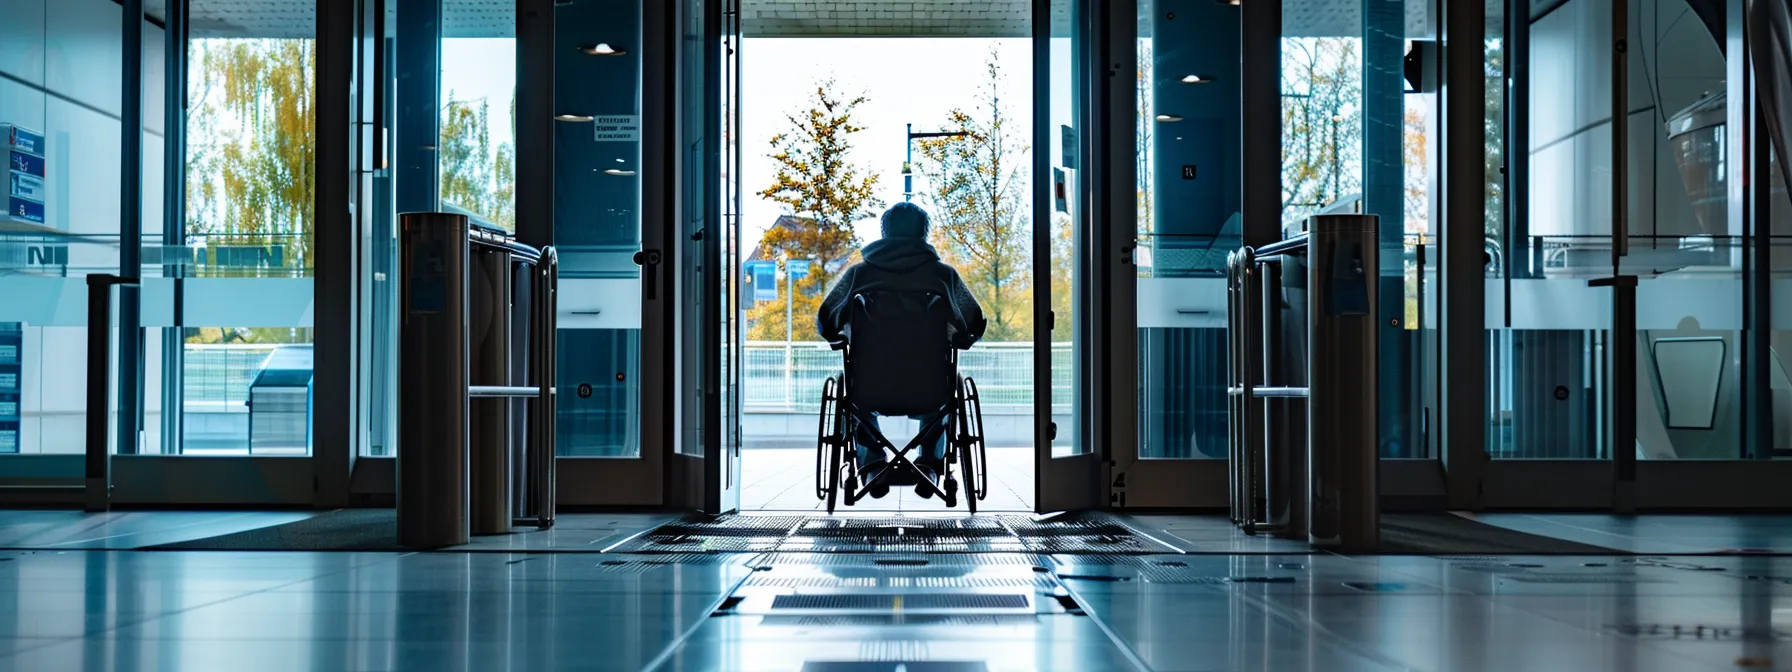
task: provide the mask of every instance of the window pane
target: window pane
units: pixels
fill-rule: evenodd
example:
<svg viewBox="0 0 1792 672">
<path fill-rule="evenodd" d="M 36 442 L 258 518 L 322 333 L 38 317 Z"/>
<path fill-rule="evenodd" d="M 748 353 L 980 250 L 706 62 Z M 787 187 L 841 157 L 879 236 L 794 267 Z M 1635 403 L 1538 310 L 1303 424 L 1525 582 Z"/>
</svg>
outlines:
<svg viewBox="0 0 1792 672">
<path fill-rule="evenodd" d="M 194 455 L 309 455 L 312 363 L 313 242 L 315 41 L 308 38 L 215 37 L 196 35 L 188 47 L 189 100 L 183 266 L 173 266 L 182 277 L 182 306 L 162 332 L 167 340 L 179 339 L 182 400 L 182 445 L 168 453 Z"/>
<path fill-rule="evenodd" d="M 556 116 L 555 151 L 555 246 L 560 252 L 557 455 L 569 457 L 639 457 L 642 400 L 640 374 L 642 303 L 641 269 L 632 258 L 642 247 L 640 170 L 641 58 L 641 3 L 572 3 L 556 7 Z M 673 291 L 662 280 L 659 292 Z"/>
</svg>

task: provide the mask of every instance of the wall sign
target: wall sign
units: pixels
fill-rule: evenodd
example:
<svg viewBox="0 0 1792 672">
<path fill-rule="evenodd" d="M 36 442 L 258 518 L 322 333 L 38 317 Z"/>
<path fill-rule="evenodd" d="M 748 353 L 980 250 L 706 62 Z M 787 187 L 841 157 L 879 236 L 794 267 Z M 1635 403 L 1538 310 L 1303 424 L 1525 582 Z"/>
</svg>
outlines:
<svg viewBox="0 0 1792 672">
<path fill-rule="evenodd" d="M 46 223 L 45 203 L 47 194 L 46 181 L 45 141 L 43 135 L 12 124 L 0 123 L 0 139 L 7 163 L 8 187 L 5 212 L 0 218 L 39 224 Z"/>
<path fill-rule="evenodd" d="M 594 137 L 595 142 L 638 142 L 640 138 L 640 115 L 605 115 L 595 117 L 593 121 Z"/>
<path fill-rule="evenodd" d="M 22 379 L 24 356 L 24 324 L 19 322 L 0 322 L 0 454 L 15 454 L 21 451 L 22 437 Z"/>
</svg>

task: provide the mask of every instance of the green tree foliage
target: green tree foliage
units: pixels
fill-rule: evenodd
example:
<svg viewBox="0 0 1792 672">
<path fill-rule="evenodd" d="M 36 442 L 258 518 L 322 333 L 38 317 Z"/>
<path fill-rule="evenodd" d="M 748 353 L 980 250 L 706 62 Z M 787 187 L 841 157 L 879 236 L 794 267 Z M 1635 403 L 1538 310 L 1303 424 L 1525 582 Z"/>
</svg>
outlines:
<svg viewBox="0 0 1792 672">
<path fill-rule="evenodd" d="M 203 49 L 203 78 L 217 83 L 221 107 L 216 109 L 241 122 L 215 139 L 223 197 L 216 202 L 223 208 L 220 233 L 231 235 L 231 244 L 285 244 L 287 266 L 298 269 L 310 269 L 314 225 L 313 204 L 316 141 L 314 117 L 316 53 L 312 39 L 222 40 Z"/>
<path fill-rule="evenodd" d="M 1282 72 L 1282 187 L 1284 224 L 1296 221 L 1347 196 L 1362 193 L 1362 62 L 1357 40 L 1338 38 L 1290 38 L 1282 40 L 1283 63 Z"/>
<path fill-rule="evenodd" d="M 779 166 L 773 183 L 757 195 L 781 204 L 797 216 L 786 221 L 793 225 L 769 228 L 759 244 L 760 258 L 780 261 L 780 277 L 786 277 L 782 259 L 812 260 L 808 275 L 798 280 L 789 314 L 794 318 L 789 332 L 800 341 L 818 339 L 814 316 L 837 271 L 856 257 L 858 243 L 852 227 L 855 222 L 874 216 L 882 204 L 873 194 L 880 175 L 861 175 L 860 168 L 849 161 L 855 135 L 865 130 L 852 118 L 857 107 L 869 100 L 864 96 L 846 97 L 832 79 L 818 83 L 804 110 L 787 114 L 788 130 L 771 138 L 771 157 Z M 776 301 L 762 302 L 748 310 L 750 340 L 781 340 L 785 339 L 788 289 Z"/>
<path fill-rule="evenodd" d="M 312 267 L 315 176 L 315 42 L 302 39 L 210 39 L 194 41 L 190 57 L 193 74 L 189 89 L 186 229 L 189 235 L 202 236 L 208 248 L 255 247 L 279 251 L 277 267 L 255 271 L 272 274 L 308 275 Z M 185 340 L 198 343 L 237 342 L 262 343 L 310 342 L 310 329 L 289 328 L 207 328 L 188 328 Z"/>
<path fill-rule="evenodd" d="M 442 113 L 439 149 L 442 200 L 483 216 L 499 226 L 514 231 L 515 150 L 512 143 L 500 143 L 494 148 L 490 139 L 489 103 L 485 100 L 456 100 L 451 90 Z M 514 113 L 514 96 L 511 105 Z"/>
<path fill-rule="evenodd" d="M 946 262 L 956 267 L 982 306 L 989 323 L 985 338 L 992 341 L 1022 341 L 1031 339 L 1032 319 L 1031 235 L 1029 201 L 1022 179 L 1029 147 L 1014 138 L 1000 105 L 1003 75 L 993 53 L 986 65 L 987 79 L 974 110 L 954 109 L 946 115 L 945 128 L 963 132 L 963 136 L 920 139 L 916 144 L 920 157 L 917 167 L 926 179 L 933 212 L 932 241 Z"/>
</svg>

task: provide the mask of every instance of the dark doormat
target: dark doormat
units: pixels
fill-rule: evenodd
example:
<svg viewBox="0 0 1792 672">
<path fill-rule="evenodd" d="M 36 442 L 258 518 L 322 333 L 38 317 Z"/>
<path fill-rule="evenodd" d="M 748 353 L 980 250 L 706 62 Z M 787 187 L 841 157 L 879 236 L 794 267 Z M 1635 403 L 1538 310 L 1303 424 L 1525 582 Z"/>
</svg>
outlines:
<svg viewBox="0 0 1792 672">
<path fill-rule="evenodd" d="M 299 521 L 189 541 L 148 547 L 144 550 L 284 551 L 413 551 L 397 543 L 396 510 L 387 508 L 335 510 Z"/>
<path fill-rule="evenodd" d="M 1632 555 L 1630 552 L 1517 531 L 1446 513 L 1382 513 L 1379 554 L 1396 555 Z"/>
</svg>

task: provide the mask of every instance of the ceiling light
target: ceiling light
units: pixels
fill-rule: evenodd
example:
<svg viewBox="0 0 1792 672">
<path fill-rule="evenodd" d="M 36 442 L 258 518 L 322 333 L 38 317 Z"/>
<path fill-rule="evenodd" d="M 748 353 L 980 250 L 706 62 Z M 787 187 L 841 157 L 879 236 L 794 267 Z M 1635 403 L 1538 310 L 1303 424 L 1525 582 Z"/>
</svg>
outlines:
<svg viewBox="0 0 1792 672">
<path fill-rule="evenodd" d="M 1178 115 L 1164 114 L 1160 114 L 1155 117 L 1156 121 L 1169 123 L 1174 122 L 1180 122 L 1184 118 Z"/>
<path fill-rule="evenodd" d="M 560 114 L 553 118 L 558 121 L 580 123 L 593 121 L 593 117 L 588 115 Z"/>
<path fill-rule="evenodd" d="M 582 46 L 578 49 L 587 54 L 597 56 L 616 56 L 623 55 L 627 53 L 625 49 L 615 48 L 606 43 L 600 43 L 590 46 Z"/>
<path fill-rule="evenodd" d="M 1190 74 L 1181 78 L 1181 83 L 1188 84 L 1203 84 L 1210 83 L 1215 80 L 1211 77 L 1196 74 Z"/>
<path fill-rule="evenodd" d="M 631 170 L 615 169 L 607 169 L 603 171 L 606 175 L 621 176 L 632 176 L 636 175 L 636 172 Z"/>
</svg>

